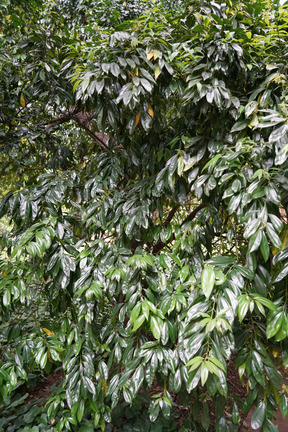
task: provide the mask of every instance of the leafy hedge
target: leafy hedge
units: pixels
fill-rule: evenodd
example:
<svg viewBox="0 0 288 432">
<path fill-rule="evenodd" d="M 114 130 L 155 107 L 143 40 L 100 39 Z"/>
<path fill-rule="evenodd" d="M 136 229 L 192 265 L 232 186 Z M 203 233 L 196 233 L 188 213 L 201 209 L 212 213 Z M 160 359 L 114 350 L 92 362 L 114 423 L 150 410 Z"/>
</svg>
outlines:
<svg viewBox="0 0 288 432">
<path fill-rule="evenodd" d="M 76 2 L 84 16 L 61 14 L 61 3 L 28 3 L 15 9 L 7 0 L 0 7 L 3 20 L 0 75 L 1 101 L 1 167 L 7 193 L 0 204 L 0 216 L 9 217 L 9 230 L 0 240 L 1 297 L 0 386 L 3 431 L 91 431 L 101 429 L 136 430 L 128 420 L 138 417 L 137 430 L 179 430 L 237 432 L 242 417 L 255 405 L 251 428 L 274 432 L 273 415 L 279 403 L 284 417 L 288 412 L 287 393 L 282 374 L 288 363 L 288 322 L 287 311 L 288 235 L 287 220 L 288 185 L 287 36 L 288 9 L 270 1 L 239 1 L 190 2 L 175 14 L 161 2 L 141 3 L 134 15 L 107 23 L 94 11 L 94 2 Z M 32 414 L 24 429 L 25 396 L 32 380 L 58 368 L 65 376 L 40 412 L 34 400 Z M 246 399 L 231 401 L 231 389 L 227 382 L 227 364 L 232 361 L 247 392 Z M 188 414 L 182 426 L 173 421 L 176 404 Z M 126 424 L 119 424 L 120 413 L 126 411 Z"/>
</svg>

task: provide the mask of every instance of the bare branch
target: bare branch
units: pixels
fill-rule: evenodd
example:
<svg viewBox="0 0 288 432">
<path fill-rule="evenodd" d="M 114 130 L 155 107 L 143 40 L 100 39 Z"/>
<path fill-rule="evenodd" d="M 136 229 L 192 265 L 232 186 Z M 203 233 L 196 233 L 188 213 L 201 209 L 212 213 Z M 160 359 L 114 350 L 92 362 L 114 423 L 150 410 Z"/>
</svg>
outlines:
<svg viewBox="0 0 288 432">
<path fill-rule="evenodd" d="M 202 203 L 188 215 L 181 224 L 180 226 L 182 226 L 186 223 L 193 220 L 196 216 L 198 212 L 207 206 L 207 204 L 206 203 Z M 175 235 L 173 233 L 172 239 L 166 243 L 165 243 L 160 240 L 154 245 L 152 253 L 155 255 L 159 253 L 164 247 L 170 243 L 175 239 Z M 169 214 L 167 219 L 169 218 L 174 209 L 175 211 L 170 220 L 171 220 L 176 211 L 174 208 Z"/>
<path fill-rule="evenodd" d="M 77 107 L 71 106 L 73 107 L 69 107 L 68 111 L 64 113 L 53 119 L 34 125 L 37 126 L 46 126 L 44 131 L 48 132 L 55 124 L 59 125 L 69 121 L 74 121 L 82 128 L 87 131 L 100 148 L 109 151 L 111 150 L 107 146 L 108 136 L 103 134 L 99 132 L 94 132 L 91 122 L 93 118 L 93 114 L 83 110 L 79 110 Z"/>
<path fill-rule="evenodd" d="M 163 225 L 163 226 L 167 227 L 173 218 L 178 209 L 179 209 L 180 205 L 178 205 L 175 207 L 170 211 L 168 216 Z"/>
</svg>

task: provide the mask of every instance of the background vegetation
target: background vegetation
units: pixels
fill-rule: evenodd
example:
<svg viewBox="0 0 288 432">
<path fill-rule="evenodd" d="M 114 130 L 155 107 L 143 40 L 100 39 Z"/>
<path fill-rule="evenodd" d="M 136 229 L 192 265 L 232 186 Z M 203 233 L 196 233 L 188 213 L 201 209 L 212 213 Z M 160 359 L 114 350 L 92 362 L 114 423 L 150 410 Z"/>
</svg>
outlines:
<svg viewBox="0 0 288 432">
<path fill-rule="evenodd" d="M 288 364 L 287 276 L 288 272 L 287 208 L 288 192 L 287 133 L 288 129 L 287 86 L 288 9 L 274 1 L 128 1 L 59 0 L 51 2 L 2 0 L 0 7 L 0 161 L 1 184 L 0 293 L 0 428 L 6 432 L 71 431 L 197 431 L 238 432 L 243 417 L 254 405 L 251 429 L 274 432 L 273 416 L 279 402 L 283 416 L 288 415 L 287 390 L 281 373 Z M 236 370 L 247 392 L 235 398 L 229 376 Z"/>
</svg>

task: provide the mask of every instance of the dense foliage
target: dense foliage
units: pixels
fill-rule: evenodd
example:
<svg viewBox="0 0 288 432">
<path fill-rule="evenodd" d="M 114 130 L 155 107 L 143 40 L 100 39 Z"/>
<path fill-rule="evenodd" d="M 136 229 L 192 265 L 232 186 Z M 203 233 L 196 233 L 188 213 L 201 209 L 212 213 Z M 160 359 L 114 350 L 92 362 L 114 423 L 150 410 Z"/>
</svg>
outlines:
<svg viewBox="0 0 288 432">
<path fill-rule="evenodd" d="M 282 378 L 282 369 L 288 366 L 288 238 L 287 215 L 288 191 L 288 96 L 287 73 L 288 41 L 288 8 L 271 1 L 163 1 L 25 1 L 3 0 L 0 5 L 0 165 L 2 198 L 0 213 L 5 227 L 0 240 L 0 327 L 0 427 L 8 432 L 115 430 L 128 431 L 238 431 L 241 417 L 255 405 L 251 428 L 274 432 L 273 415 L 279 403 L 284 417 L 288 411 L 287 391 Z M 33 400 L 25 404 L 31 386 L 56 370 L 63 372 L 44 407 Z M 231 388 L 227 382 L 227 365 L 235 367 L 247 392 L 245 400 L 231 399 Z M 187 413 L 179 420 L 179 409 Z"/>
</svg>

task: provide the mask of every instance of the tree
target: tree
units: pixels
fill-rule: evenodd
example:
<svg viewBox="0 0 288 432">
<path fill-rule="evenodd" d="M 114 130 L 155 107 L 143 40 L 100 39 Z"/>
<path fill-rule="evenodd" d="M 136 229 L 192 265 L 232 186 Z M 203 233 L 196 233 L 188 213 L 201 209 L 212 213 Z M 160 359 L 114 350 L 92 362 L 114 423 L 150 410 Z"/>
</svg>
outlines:
<svg viewBox="0 0 288 432">
<path fill-rule="evenodd" d="M 6 414 L 0 422 L 6 430 L 64 430 L 110 430 L 110 422 L 125 431 L 132 427 L 121 425 L 120 413 L 128 406 L 141 417 L 141 430 L 147 430 L 159 418 L 161 430 L 180 430 L 172 421 L 176 405 L 190 408 L 181 430 L 237 432 L 241 413 L 255 406 L 251 428 L 278 431 L 272 421 L 279 402 L 284 417 L 288 412 L 287 395 L 280 371 L 288 365 L 287 277 L 288 271 L 287 215 L 288 179 L 287 146 L 287 7 L 271 1 L 190 2 L 184 6 L 179 2 L 108 2 L 78 1 L 41 3 L 34 0 L 20 6 L 6 1 L 0 7 L 3 37 L 1 43 L 1 172 L 5 193 L 0 208 L 0 216 L 9 218 L 9 230 L 1 237 L 1 320 L 0 393 Z M 24 429 L 20 410 L 12 427 L 10 415 L 25 384 L 41 371 L 48 373 L 58 367 L 65 374 L 56 394 L 51 395 L 44 414 L 39 407 L 25 414 L 28 426 Z M 233 363 L 247 389 L 247 398 L 231 402 L 231 389 L 227 381 L 227 363 Z"/>
</svg>

